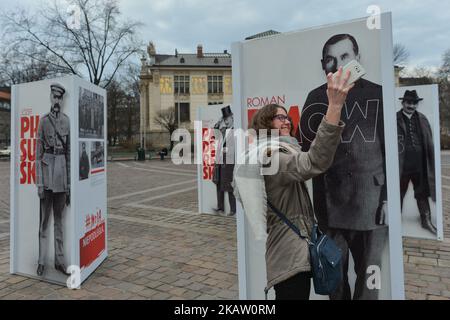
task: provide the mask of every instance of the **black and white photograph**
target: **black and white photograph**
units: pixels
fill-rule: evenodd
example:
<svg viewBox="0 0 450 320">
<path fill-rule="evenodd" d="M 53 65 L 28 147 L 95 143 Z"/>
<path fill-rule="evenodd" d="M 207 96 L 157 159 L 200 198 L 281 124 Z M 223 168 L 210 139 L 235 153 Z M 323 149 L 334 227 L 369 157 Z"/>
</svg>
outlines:
<svg viewBox="0 0 450 320">
<path fill-rule="evenodd" d="M 79 153 L 80 151 L 79 160 L 79 179 L 80 181 L 85 180 L 89 178 L 90 170 L 90 159 L 89 155 L 90 147 L 90 143 L 87 141 L 80 141 L 79 144 Z"/>
<path fill-rule="evenodd" d="M 442 221 L 441 192 L 439 177 L 441 173 L 435 171 L 440 170 L 439 135 L 439 118 L 438 89 L 436 85 L 422 85 L 424 86 L 402 87 L 396 88 L 397 100 L 397 115 L 396 113 L 399 157 L 400 191 L 403 236 L 442 240 Z"/>
<path fill-rule="evenodd" d="M 79 138 L 104 139 L 104 116 L 105 108 L 104 101 L 104 97 L 87 89 L 80 88 L 79 97 Z"/>
<path fill-rule="evenodd" d="M 92 141 L 91 144 L 91 154 L 90 158 L 91 162 L 91 170 L 104 167 L 105 165 L 105 146 L 103 141 Z"/>
<path fill-rule="evenodd" d="M 36 180 L 37 192 L 40 200 L 39 245 L 39 255 L 36 273 L 39 277 L 45 276 L 46 269 L 53 268 L 65 275 L 68 275 L 64 253 L 64 232 L 63 217 L 66 206 L 70 206 L 70 123 L 69 118 L 62 110 L 66 89 L 59 83 L 50 84 L 50 108 L 49 112 L 41 117 L 38 129 L 38 137 L 36 143 Z M 49 228 L 53 226 L 54 258 L 54 264 L 50 265 L 48 259 L 48 252 L 51 244 L 49 241 Z M 50 225 L 50 217 L 53 216 L 54 223 Z"/>
<path fill-rule="evenodd" d="M 216 186 L 217 206 L 213 209 L 216 214 L 224 216 L 234 216 L 236 213 L 236 199 L 233 193 L 233 189 L 232 185 L 235 154 L 234 139 L 229 139 L 227 135 L 233 134 L 232 131 L 234 124 L 233 114 L 230 105 L 221 108 L 221 117 L 214 125 L 214 127 L 216 134 L 220 132 L 221 138 L 215 140 L 218 142 L 217 149 L 215 154 L 216 156 L 213 174 L 212 181 Z M 228 212 L 225 211 L 225 193 L 227 193 L 230 208 Z"/>
<path fill-rule="evenodd" d="M 295 243 L 290 225 L 282 222 L 271 206 L 261 221 L 267 224 L 264 229 L 259 226 L 260 221 L 251 215 L 259 212 L 254 193 L 258 184 L 251 190 L 245 184 L 247 180 L 243 177 L 235 195 L 247 217 L 238 220 L 238 225 L 244 224 L 247 234 L 238 236 L 240 247 L 246 249 L 246 266 L 239 271 L 247 282 L 246 298 L 263 299 L 266 291 L 269 299 L 284 299 L 290 295 L 294 299 L 365 300 L 387 299 L 401 295 L 402 278 L 401 233 L 400 216 L 386 214 L 400 207 L 399 196 L 393 188 L 398 186 L 398 172 L 394 166 L 397 162 L 396 140 L 385 140 L 385 135 L 395 136 L 395 109 L 382 107 L 394 104 L 394 74 L 391 59 L 387 53 L 393 49 L 389 41 L 390 17 L 387 13 L 381 16 L 386 28 L 369 30 L 364 19 L 273 35 L 264 39 L 245 41 L 235 44 L 233 66 L 239 76 L 236 86 L 242 90 L 232 104 L 246 105 L 240 118 L 242 128 L 263 126 L 272 118 L 291 124 L 288 141 L 303 153 L 285 164 L 298 164 L 297 169 L 277 173 L 281 180 L 265 177 L 265 187 L 261 199 L 266 198 L 296 226 L 305 237 L 311 234 L 315 223 L 340 249 L 342 266 L 339 284 L 328 294 L 318 293 L 313 284 L 307 285 L 311 275 L 307 273 L 308 267 L 300 257 L 308 256 L 301 239 Z M 339 114 L 338 124 L 342 130 L 333 156 L 326 166 L 315 170 L 313 160 L 318 161 L 315 154 L 319 149 L 319 134 L 323 129 L 330 103 L 327 89 L 341 67 L 344 75 L 347 68 L 352 68 L 352 81 Z M 294 182 L 299 191 L 293 196 L 280 192 L 290 179 L 281 179 L 283 172 L 303 172 L 304 169 L 308 174 Z M 367 286 L 373 273 L 371 268 L 376 268 L 380 281 L 380 286 Z M 271 105 L 283 115 L 265 115 Z M 304 290 L 297 290 L 294 297 L 287 287 L 303 286 Z M 269 181 L 279 181 L 280 185 L 272 189 Z M 312 159 L 301 168 L 303 157 Z M 302 207 L 305 197 L 308 204 L 306 209 Z M 385 105 L 385 99 L 389 99 L 390 103 Z M 299 257 L 290 262 L 292 256 Z M 264 235 L 259 230 L 267 230 Z"/>
<path fill-rule="evenodd" d="M 350 252 L 357 266 L 381 265 L 382 253 L 387 241 L 388 229 L 384 220 L 387 198 L 386 185 L 383 116 L 382 86 L 361 77 L 347 96 L 345 108 L 349 111 L 340 115 L 345 127 L 331 167 L 324 173 L 313 178 L 313 200 L 316 217 L 320 226 L 336 242 L 343 252 L 344 264 L 344 282 L 329 298 L 334 299 L 351 299 L 350 286 L 347 279 L 348 261 Z M 324 79 L 329 72 L 336 73 L 339 67 L 343 67 L 352 60 L 360 61 L 361 55 L 357 39 L 350 32 L 331 36 L 323 45 L 321 61 Z M 304 152 L 308 151 L 328 106 L 327 87 L 326 83 L 310 91 L 302 109 L 300 126 L 302 135 L 302 148 Z M 365 268 L 358 268 L 353 299 L 378 299 L 378 290 L 369 290 L 366 285 L 368 275 Z"/>
</svg>

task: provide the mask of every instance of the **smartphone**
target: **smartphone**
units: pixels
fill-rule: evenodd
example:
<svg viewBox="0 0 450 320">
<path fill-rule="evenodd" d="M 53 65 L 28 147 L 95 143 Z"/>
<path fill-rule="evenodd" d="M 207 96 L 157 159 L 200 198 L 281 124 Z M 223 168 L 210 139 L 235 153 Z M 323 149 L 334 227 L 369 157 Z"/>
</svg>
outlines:
<svg viewBox="0 0 450 320">
<path fill-rule="evenodd" d="M 349 85 L 355 82 L 365 75 L 366 71 L 365 70 L 356 60 L 352 60 L 344 66 L 343 67 L 342 74 L 344 77 L 348 69 L 350 72 L 350 77 L 347 82 L 348 86 Z M 336 73 L 333 75 L 336 75 L 337 71 Z"/>
</svg>

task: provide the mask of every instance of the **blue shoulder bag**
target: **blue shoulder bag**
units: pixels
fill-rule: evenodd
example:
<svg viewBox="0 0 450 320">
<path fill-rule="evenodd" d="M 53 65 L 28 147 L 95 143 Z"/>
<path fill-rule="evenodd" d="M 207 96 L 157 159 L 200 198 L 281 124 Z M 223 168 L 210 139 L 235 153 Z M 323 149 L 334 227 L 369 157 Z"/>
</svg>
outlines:
<svg viewBox="0 0 450 320">
<path fill-rule="evenodd" d="M 341 282 L 342 278 L 342 264 L 341 259 L 342 255 L 341 250 L 332 239 L 320 231 L 317 224 L 314 224 L 310 240 L 309 238 L 303 236 L 298 228 L 282 213 L 268 201 L 268 206 L 276 213 L 278 217 L 292 229 L 298 236 L 306 241 L 309 246 L 311 270 L 312 271 L 315 293 L 321 295 L 328 295 L 333 293 Z"/>
</svg>

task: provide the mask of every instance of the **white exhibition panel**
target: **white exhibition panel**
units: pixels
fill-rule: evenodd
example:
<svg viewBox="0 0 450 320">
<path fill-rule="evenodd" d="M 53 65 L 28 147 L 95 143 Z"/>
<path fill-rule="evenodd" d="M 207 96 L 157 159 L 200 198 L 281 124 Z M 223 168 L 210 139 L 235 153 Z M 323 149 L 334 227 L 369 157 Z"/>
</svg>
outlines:
<svg viewBox="0 0 450 320">
<path fill-rule="evenodd" d="M 414 190 L 411 181 L 403 203 L 402 224 L 403 236 L 437 240 L 443 240 L 443 221 L 442 202 L 441 167 L 440 144 L 439 102 L 438 84 L 432 84 L 430 85 L 408 86 L 396 87 L 396 111 L 402 110 L 401 98 L 403 97 L 406 90 L 410 91 L 415 90 L 420 98 L 424 98 L 419 103 L 417 110 L 425 116 L 431 127 L 434 150 L 434 159 L 436 194 L 436 202 L 429 199 L 431 210 L 432 223 L 437 227 L 437 236 L 429 231 L 421 227 L 420 216 L 416 201 L 414 197 Z"/>
<path fill-rule="evenodd" d="M 221 110 L 225 105 L 217 105 L 200 106 L 197 110 L 197 119 L 199 126 L 201 122 L 201 127 L 195 128 L 195 135 L 196 149 L 198 153 L 197 159 L 201 159 L 200 163 L 198 166 L 198 193 L 199 213 L 215 214 L 213 209 L 218 207 L 217 203 L 216 186 L 212 181 L 214 165 L 216 161 L 218 145 L 219 140 L 215 136 L 214 125 L 221 119 L 222 115 Z M 225 207 L 225 212 L 230 212 L 230 207 L 228 199 L 228 194 L 226 191 L 224 203 Z M 234 109 L 231 105 L 231 110 L 234 111 Z"/>
</svg>

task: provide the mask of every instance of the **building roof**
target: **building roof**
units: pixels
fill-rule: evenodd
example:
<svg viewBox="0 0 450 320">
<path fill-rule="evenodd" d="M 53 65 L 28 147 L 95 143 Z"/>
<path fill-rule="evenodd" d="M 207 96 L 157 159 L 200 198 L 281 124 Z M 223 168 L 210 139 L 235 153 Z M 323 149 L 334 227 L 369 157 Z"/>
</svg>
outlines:
<svg viewBox="0 0 450 320">
<path fill-rule="evenodd" d="M 231 68 L 231 54 L 227 53 L 204 53 L 202 58 L 197 57 L 197 54 L 189 54 L 179 53 L 176 55 L 169 55 L 159 54 L 155 55 L 155 63 L 151 66 L 176 67 L 220 67 L 220 68 L 227 67 Z"/>
<path fill-rule="evenodd" d="M 0 101 L 5 101 L 10 102 L 11 98 L 11 88 L 9 87 L 0 87 Z"/>
<path fill-rule="evenodd" d="M 273 35 L 280 34 L 280 32 L 276 31 L 271 29 L 251 36 L 245 38 L 245 40 L 249 40 L 259 38 L 261 38 Z"/>
</svg>

